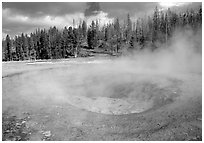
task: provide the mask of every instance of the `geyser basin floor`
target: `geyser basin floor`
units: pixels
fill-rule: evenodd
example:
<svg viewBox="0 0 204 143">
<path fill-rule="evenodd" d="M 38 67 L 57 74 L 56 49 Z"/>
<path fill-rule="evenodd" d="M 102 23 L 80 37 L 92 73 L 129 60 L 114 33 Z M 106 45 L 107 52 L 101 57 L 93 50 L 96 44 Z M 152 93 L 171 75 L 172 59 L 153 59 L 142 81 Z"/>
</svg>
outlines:
<svg viewBox="0 0 204 143">
<path fill-rule="evenodd" d="M 140 113 L 150 109 L 156 106 L 161 106 L 174 101 L 181 93 L 179 89 L 179 81 L 166 78 L 162 76 L 154 75 L 154 77 L 146 75 L 141 74 L 125 73 L 113 73 L 105 71 L 104 70 L 103 74 L 92 74 L 90 75 L 88 74 L 80 77 L 80 75 L 74 75 L 78 78 L 80 78 L 80 83 L 76 78 L 71 81 L 71 83 L 69 79 L 70 75 L 66 75 L 66 72 L 63 72 L 63 76 L 66 76 L 67 78 L 62 79 L 59 73 L 57 79 L 61 79 L 59 82 L 62 84 L 63 96 L 68 103 L 78 108 L 93 112 L 106 114 L 117 115 L 127 114 L 134 113 Z"/>
<path fill-rule="evenodd" d="M 28 65 L 25 63 L 16 63 L 3 64 L 2 112 L 6 113 L 10 116 L 16 116 L 22 120 L 25 116 L 30 118 L 24 123 L 31 133 L 29 136 L 30 140 L 42 140 L 44 131 L 51 131 L 51 140 L 201 140 L 202 136 L 202 120 L 201 75 L 197 74 L 175 75 L 161 75 L 138 73 L 133 73 L 123 70 L 117 72 L 113 70 L 99 66 L 104 63 L 109 67 L 107 63 L 103 61 L 99 65 L 94 63 L 94 59 L 92 64 L 76 62 L 76 64 L 66 62 L 53 64 L 33 65 Z M 129 113 L 125 112 L 120 112 L 113 109 L 109 110 L 110 106 L 115 104 L 121 108 L 120 103 L 127 103 L 132 106 L 134 102 L 140 102 L 134 105 L 143 104 L 133 110 L 129 110 Z M 99 114 L 97 109 L 85 108 L 89 105 L 93 105 L 90 107 L 105 107 L 108 111 L 99 111 L 107 113 Z M 90 104 L 85 104 L 86 102 L 77 101 L 79 96 L 82 101 L 90 100 Z M 130 113 L 136 110 L 141 114 Z M 124 109 L 129 109 L 125 104 L 123 104 Z M 107 103 L 102 106 L 102 100 Z M 115 111 L 115 115 L 109 111 Z M 143 110 L 141 106 L 147 107 Z M 21 69 L 27 69 L 23 72 Z M 122 85 L 119 81 L 123 81 Z M 16 71 L 18 66 L 19 71 Z M 8 68 L 10 73 L 7 72 Z"/>
</svg>

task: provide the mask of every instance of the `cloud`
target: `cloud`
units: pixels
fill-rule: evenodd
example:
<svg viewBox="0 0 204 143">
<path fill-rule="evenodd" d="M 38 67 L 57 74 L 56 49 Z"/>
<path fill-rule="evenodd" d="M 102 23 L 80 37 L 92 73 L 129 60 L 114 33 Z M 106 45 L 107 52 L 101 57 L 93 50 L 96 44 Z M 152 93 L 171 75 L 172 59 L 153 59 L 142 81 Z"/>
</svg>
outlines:
<svg viewBox="0 0 204 143">
<path fill-rule="evenodd" d="M 142 16 L 142 14 L 150 13 L 148 12 L 150 11 L 152 12 L 157 5 L 158 7 L 158 3 L 154 2 L 123 2 L 116 2 L 118 3 L 112 2 L 109 3 L 103 2 L 101 4 L 101 9 L 103 9 L 103 11 L 109 13 L 109 16 L 112 17 L 119 17 L 120 19 L 124 19 L 126 18 L 128 13 L 130 14 L 130 16 L 136 15 L 138 16 Z"/>
<path fill-rule="evenodd" d="M 7 35 L 6 33 L 2 32 L 2 39 L 5 39 Z"/>
<path fill-rule="evenodd" d="M 71 2 L 3 2 L 2 6 L 4 10 L 8 8 L 13 10 L 11 11 L 13 12 L 21 15 L 25 15 L 31 17 L 37 17 L 46 15 L 59 16 L 65 15 L 70 13 L 83 12 L 84 12 L 85 4 L 86 3 L 82 3 L 78 2 L 77 3 Z"/>
<path fill-rule="evenodd" d="M 98 20 L 99 22 L 99 26 L 101 27 L 105 25 L 105 24 L 112 23 L 114 22 L 114 18 L 110 18 L 108 17 L 108 13 L 102 12 L 104 11 L 99 11 L 97 15 L 93 15 L 93 16 L 86 17 L 87 24 L 90 25 L 92 21 Z"/>
<path fill-rule="evenodd" d="M 60 29 L 64 28 L 66 26 L 68 27 L 73 25 L 73 20 L 74 18 L 75 22 L 77 26 L 82 20 L 86 20 L 87 24 L 90 25 L 92 20 L 99 20 L 100 27 L 109 22 L 113 22 L 114 19 L 108 17 L 108 13 L 105 13 L 101 11 L 96 15 L 87 17 L 84 16 L 84 13 L 80 12 L 73 13 L 62 15 L 63 16 L 44 15 L 37 17 L 30 17 L 26 15 L 17 14 L 13 13 L 12 9 L 8 8 L 2 10 L 3 28 L 3 32 L 8 34 L 12 36 L 10 37 L 14 37 L 14 35 L 19 35 L 23 32 L 24 33 L 28 33 L 28 34 L 35 31 L 35 29 L 40 28 L 44 28 L 48 29 L 49 27 L 54 26 L 58 27 Z"/>
<path fill-rule="evenodd" d="M 78 13 L 68 14 L 61 16 L 45 15 L 38 17 L 31 17 L 24 15 L 17 14 L 13 14 L 12 10 L 10 9 L 3 9 L 2 14 L 4 15 L 2 16 L 3 22 L 3 32 L 8 33 L 12 35 L 16 34 L 20 34 L 22 32 L 31 32 L 35 30 L 37 28 L 48 28 L 52 26 L 56 26 L 60 28 L 62 28 L 66 26 L 71 26 L 74 19 L 78 21 L 84 18 L 84 14 L 82 13 Z"/>
<path fill-rule="evenodd" d="M 33 32 L 36 28 L 48 28 L 51 26 L 57 26 L 58 28 L 62 28 L 66 26 L 70 26 L 73 25 L 73 19 L 75 19 L 75 23 L 78 24 L 80 20 L 85 19 L 89 25 L 92 20 L 100 19 L 100 24 L 103 25 L 107 23 L 111 22 L 117 17 L 119 18 L 121 23 L 127 18 L 127 13 L 131 14 L 130 15 L 132 20 L 136 19 L 136 18 L 151 14 L 156 6 L 160 7 L 159 3 L 137 2 L 101 2 L 99 7 L 97 9 L 97 6 L 93 8 L 93 12 L 95 10 L 98 12 L 94 15 L 90 15 L 87 17 L 85 17 L 84 13 L 87 7 L 86 3 L 80 2 L 55 2 L 57 3 L 49 2 L 12 2 L 6 3 L 8 2 L 3 2 L 2 7 L 2 29 L 5 34 L 10 34 L 12 37 L 17 34 Z M 190 5 L 195 6 L 202 3 L 193 3 Z M 186 4 L 185 7 L 190 8 Z M 182 9 L 180 6 L 178 10 Z"/>
<path fill-rule="evenodd" d="M 190 4 L 186 2 L 161 2 L 159 3 L 161 7 L 168 8 L 175 6 L 181 6 L 186 4 Z"/>
<path fill-rule="evenodd" d="M 101 10 L 100 5 L 100 3 L 98 2 L 87 2 L 86 5 L 87 5 L 87 9 L 84 11 L 86 12 L 84 12 L 86 17 L 89 16 L 97 15 Z"/>
</svg>

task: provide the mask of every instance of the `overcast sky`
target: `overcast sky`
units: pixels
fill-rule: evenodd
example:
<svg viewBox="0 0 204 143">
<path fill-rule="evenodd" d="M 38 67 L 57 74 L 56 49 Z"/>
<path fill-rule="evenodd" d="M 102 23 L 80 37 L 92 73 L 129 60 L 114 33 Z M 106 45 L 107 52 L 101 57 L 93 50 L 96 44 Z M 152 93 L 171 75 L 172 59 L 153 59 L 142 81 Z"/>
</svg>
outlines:
<svg viewBox="0 0 204 143">
<path fill-rule="evenodd" d="M 98 8 L 97 6 L 93 6 L 89 10 L 87 3 L 79 2 L 73 3 L 75 2 L 62 2 L 58 3 L 46 2 L 48 3 L 42 2 L 37 2 L 33 3 L 29 2 L 28 3 L 22 2 L 3 2 L 2 7 L 2 38 L 7 34 L 11 35 L 11 37 L 22 33 L 28 33 L 32 32 L 37 28 L 48 28 L 51 26 L 57 26 L 58 28 L 62 28 L 66 26 L 69 26 L 73 24 L 73 19 L 75 19 L 75 23 L 78 24 L 80 20 L 86 19 L 88 24 L 91 20 L 100 19 L 101 24 L 107 23 L 113 21 L 115 17 L 119 17 L 120 20 L 124 20 L 129 12 L 132 19 L 136 19 L 138 17 L 152 14 L 152 13 L 156 6 L 160 9 L 166 9 L 167 7 L 181 9 L 188 7 L 197 7 L 202 3 L 164 3 L 134 2 L 136 3 L 130 2 L 126 3 L 124 2 L 110 3 L 106 2 L 102 3 L 98 3 L 101 11 L 94 15 L 90 14 L 87 18 L 84 13 L 87 8 L 89 12 L 90 11 Z"/>
</svg>

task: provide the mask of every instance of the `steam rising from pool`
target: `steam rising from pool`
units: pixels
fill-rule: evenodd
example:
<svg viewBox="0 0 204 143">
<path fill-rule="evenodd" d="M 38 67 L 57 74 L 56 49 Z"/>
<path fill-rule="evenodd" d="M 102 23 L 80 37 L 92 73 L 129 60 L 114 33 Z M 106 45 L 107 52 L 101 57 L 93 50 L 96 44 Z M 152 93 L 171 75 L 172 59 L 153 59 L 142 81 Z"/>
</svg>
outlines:
<svg viewBox="0 0 204 143">
<path fill-rule="evenodd" d="M 52 69 L 44 70 L 40 69 L 36 71 L 32 70 L 38 66 L 36 65 L 28 65 L 30 70 L 35 71 L 12 79 L 16 85 L 15 89 L 10 90 L 15 90 L 16 96 L 19 96 L 25 100 L 32 101 L 31 104 L 36 105 L 47 106 L 51 104 L 69 104 L 80 109 L 84 109 L 92 112 L 117 115 L 143 112 L 155 107 L 164 105 L 175 102 L 178 97 L 189 97 L 198 95 L 201 96 L 201 80 L 196 77 L 201 77 L 202 52 L 202 32 L 193 33 L 190 29 L 185 31 L 177 31 L 171 40 L 171 44 L 167 47 L 163 45 L 157 50 L 153 52 L 147 49 L 143 51 L 137 51 L 130 57 L 125 56 L 111 60 L 104 60 L 93 59 L 88 61 L 78 62 L 78 64 L 70 64 L 69 61 L 62 63 L 58 63 L 49 65 L 43 64 L 44 68 L 52 67 Z M 192 89 L 185 87 L 192 81 L 195 86 L 192 86 Z M 185 98 L 180 98 L 180 103 Z M 195 76 L 197 80 L 192 80 Z M 186 88 L 185 91 L 182 89 Z"/>
</svg>

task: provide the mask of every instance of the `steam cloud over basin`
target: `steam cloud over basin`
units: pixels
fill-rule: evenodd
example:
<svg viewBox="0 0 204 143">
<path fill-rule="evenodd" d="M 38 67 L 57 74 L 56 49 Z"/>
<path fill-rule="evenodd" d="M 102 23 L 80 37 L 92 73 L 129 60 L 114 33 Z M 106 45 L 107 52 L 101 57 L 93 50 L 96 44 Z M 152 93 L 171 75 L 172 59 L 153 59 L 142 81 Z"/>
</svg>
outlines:
<svg viewBox="0 0 204 143">
<path fill-rule="evenodd" d="M 192 96 L 199 97 L 201 94 L 201 83 L 200 74 L 194 71 L 190 73 L 185 71 L 181 73 L 181 68 L 177 72 L 172 70 L 170 75 L 170 69 L 168 72 L 160 67 L 150 66 L 146 67 L 144 60 L 143 62 L 143 67 L 140 60 L 139 63 L 132 59 L 103 60 L 91 59 L 91 61 L 80 62 L 76 60 L 73 64 L 69 61 L 65 62 L 35 64 L 23 63 L 18 65 L 29 68 L 24 74 L 20 74 L 13 76 L 6 75 L 7 77 L 4 82 L 5 85 L 12 80 L 13 86 L 6 94 L 14 93 L 18 97 L 29 102 L 34 106 L 42 104 L 46 107 L 46 104 L 56 104 L 54 103 L 70 104 L 78 108 L 93 112 L 106 114 L 117 115 L 135 113 L 140 113 L 148 110 L 152 108 L 156 108 L 172 103 L 178 99 L 186 99 Z M 7 67 L 9 65 L 13 68 L 12 63 L 8 64 L 3 66 Z M 3 108 L 7 108 L 5 103 Z M 192 86 L 192 80 L 194 84 Z M 187 87 L 191 86 L 191 88 Z M 3 99 L 7 97 L 3 97 Z"/>
<path fill-rule="evenodd" d="M 201 42 L 199 34 L 195 35 L 188 31 L 177 35 L 172 41 L 173 44 L 167 48 L 159 48 L 161 49 L 154 52 L 145 51 L 134 54 L 134 56 L 130 58 L 121 57 L 114 60 L 88 59 L 79 59 L 67 61 L 36 63 L 33 64 L 24 62 L 20 63 L 3 63 L 3 110 L 8 108 L 6 107 L 10 105 L 11 100 L 6 99 L 14 93 L 18 101 L 23 100 L 34 106 L 39 105 L 46 106 L 46 104 L 52 104 L 56 103 L 65 104 L 70 104 L 75 107 L 93 112 L 108 114 L 118 115 L 122 114 L 139 113 L 168 104 L 178 105 L 191 98 L 201 98 L 202 93 L 201 82 Z M 11 84 L 12 82 L 12 86 L 7 86 Z"/>
<path fill-rule="evenodd" d="M 64 71 L 56 76 L 54 77 L 54 81 L 50 81 L 47 83 L 51 84 L 57 81 L 57 83 L 60 87 L 60 93 L 57 91 L 56 93 L 59 99 L 63 99 L 64 102 L 67 102 L 72 105 L 79 108 L 94 112 L 106 114 L 112 114 L 117 115 L 121 114 L 138 113 L 145 111 L 155 106 L 171 103 L 180 93 L 178 86 L 178 81 L 171 80 L 170 78 L 157 76 L 138 74 L 131 73 L 122 71 L 119 73 L 115 73 L 111 69 L 107 70 L 103 69 L 97 70 L 98 68 L 93 71 L 97 72 L 95 74 L 91 72 L 94 69 L 83 71 L 85 70 L 81 69 L 84 73 L 78 72 L 74 76 L 68 72 Z M 54 91 L 50 90 L 55 93 L 55 88 Z"/>
</svg>

